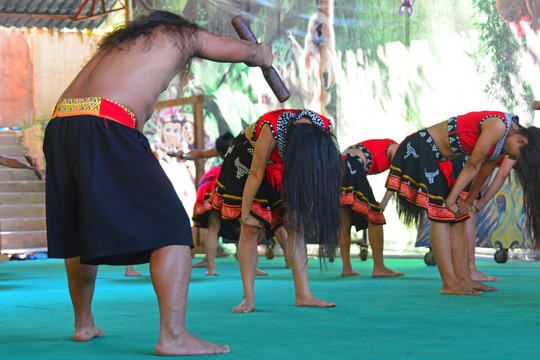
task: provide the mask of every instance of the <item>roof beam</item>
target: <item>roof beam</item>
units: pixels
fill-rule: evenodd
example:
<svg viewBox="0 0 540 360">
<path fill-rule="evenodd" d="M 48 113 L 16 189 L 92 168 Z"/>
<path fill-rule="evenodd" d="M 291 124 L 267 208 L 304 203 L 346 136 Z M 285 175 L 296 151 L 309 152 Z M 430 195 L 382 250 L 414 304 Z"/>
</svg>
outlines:
<svg viewBox="0 0 540 360">
<path fill-rule="evenodd" d="M 110 13 L 123 10 L 125 9 L 125 5 L 120 1 L 121 7 L 114 9 L 109 10 L 105 10 L 105 1 L 101 0 L 101 8 L 102 8 L 100 12 L 94 12 L 95 8 L 95 3 L 100 0 L 92 0 L 92 5 L 89 14 L 84 16 L 80 15 L 84 8 L 87 4 L 89 0 L 84 0 L 82 4 L 74 15 L 48 14 L 32 14 L 24 13 L 26 14 L 16 13 L 0 13 L 0 17 L 13 18 L 31 18 L 54 19 L 59 19 L 72 20 L 75 22 L 86 20 L 96 20 Z"/>
</svg>

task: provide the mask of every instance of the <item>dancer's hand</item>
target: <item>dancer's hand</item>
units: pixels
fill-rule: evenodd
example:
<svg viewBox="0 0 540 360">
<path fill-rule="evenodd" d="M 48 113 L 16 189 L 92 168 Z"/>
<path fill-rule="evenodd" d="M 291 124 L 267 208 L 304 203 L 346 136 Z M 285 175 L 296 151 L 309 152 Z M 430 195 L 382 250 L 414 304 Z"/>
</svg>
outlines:
<svg viewBox="0 0 540 360">
<path fill-rule="evenodd" d="M 245 215 L 247 216 L 242 215 L 241 220 L 240 220 L 243 225 L 247 226 L 260 228 L 262 226 L 261 222 L 251 215 L 249 214 Z"/>
<path fill-rule="evenodd" d="M 454 215 L 457 215 L 459 208 L 457 203 L 455 202 L 449 202 L 448 199 L 444 202 L 446 203 L 446 208 L 451 211 Z"/>
<path fill-rule="evenodd" d="M 469 204 L 466 200 L 462 198 L 458 198 L 457 203 L 458 210 L 455 214 L 456 217 L 461 217 L 467 215 L 469 212 Z"/>
</svg>

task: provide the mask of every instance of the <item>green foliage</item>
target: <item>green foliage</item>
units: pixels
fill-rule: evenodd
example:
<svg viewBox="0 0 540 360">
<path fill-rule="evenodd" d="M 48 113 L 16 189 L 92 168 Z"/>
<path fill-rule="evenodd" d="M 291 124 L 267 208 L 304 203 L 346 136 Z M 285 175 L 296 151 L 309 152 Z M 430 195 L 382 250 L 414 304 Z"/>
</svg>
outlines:
<svg viewBox="0 0 540 360">
<path fill-rule="evenodd" d="M 473 0 L 473 5 L 481 19 L 485 19 L 485 21 L 475 24 L 480 32 L 481 47 L 486 57 L 488 57 L 493 65 L 493 71 L 490 76 L 487 84 L 485 90 L 489 97 L 494 100 L 500 101 L 511 113 L 517 105 L 524 102 L 528 104 L 533 100 L 531 85 L 521 78 L 519 59 L 526 47 L 523 41 L 516 37 L 512 32 L 509 26 L 498 15 L 496 2 L 491 0 Z"/>
<path fill-rule="evenodd" d="M 43 142 L 45 129 L 50 119 L 49 117 L 45 117 L 47 118 L 34 119 L 30 121 L 24 120 L 22 126 L 21 125 L 21 130 L 23 133 L 33 128 L 38 126 L 41 128 L 40 131 L 40 135 L 33 135 L 32 137 L 41 142 Z"/>
</svg>

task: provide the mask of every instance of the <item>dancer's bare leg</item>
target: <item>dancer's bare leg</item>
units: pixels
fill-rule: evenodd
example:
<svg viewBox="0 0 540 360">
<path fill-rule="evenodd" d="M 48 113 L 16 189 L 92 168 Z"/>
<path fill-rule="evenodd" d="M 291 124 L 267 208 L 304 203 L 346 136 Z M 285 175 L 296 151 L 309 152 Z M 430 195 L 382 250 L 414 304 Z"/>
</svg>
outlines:
<svg viewBox="0 0 540 360">
<path fill-rule="evenodd" d="M 155 347 L 155 354 L 168 356 L 181 355 L 199 355 L 223 353 L 231 352 L 229 347 L 215 344 L 206 341 L 189 333 L 185 325 L 185 317 L 188 291 L 191 269 L 191 249 L 187 246 L 173 245 L 153 250 L 150 259 L 150 271 L 152 281 L 158 300 L 160 315 L 160 332 L 158 341 Z"/>
<path fill-rule="evenodd" d="M 477 214 L 471 210 L 470 214 L 470 218 L 465 221 L 465 231 L 467 243 L 467 253 L 468 267 L 471 278 L 476 281 L 498 282 L 501 278 L 496 278 L 488 275 L 479 271 L 476 266 L 475 255 L 476 242 L 477 228 L 476 229 Z"/>
<path fill-rule="evenodd" d="M 281 226 L 275 230 L 275 236 L 283 251 L 285 262 L 286 268 L 290 268 L 287 258 L 287 235 L 286 231 L 283 226 Z"/>
<path fill-rule="evenodd" d="M 430 240 L 439 273 L 441 277 L 442 283 L 441 294 L 466 295 L 478 295 L 482 293 L 460 283 L 457 278 L 453 267 L 450 242 L 450 225 L 447 223 L 431 221 L 430 236 Z"/>
<path fill-rule="evenodd" d="M 134 266 L 132 265 L 127 265 L 125 271 L 125 276 L 128 277 L 134 277 L 141 276 L 142 274 L 135 270 Z"/>
<path fill-rule="evenodd" d="M 69 292 L 74 310 L 75 320 L 75 330 L 71 338 L 75 341 L 88 341 L 96 337 L 102 337 L 105 333 L 95 325 L 91 308 L 95 286 L 95 282 L 98 268 L 97 266 L 81 264 L 79 256 L 74 258 L 65 259 L 65 264 L 68 281 Z"/>
<path fill-rule="evenodd" d="M 350 258 L 351 236 L 351 230 L 352 226 L 351 219 L 350 210 L 342 205 L 342 229 L 340 237 L 340 252 L 342 260 L 342 271 L 341 276 L 355 276 L 360 274 L 353 270 Z"/>
<path fill-rule="evenodd" d="M 204 237 L 206 242 L 206 236 L 207 229 L 196 227 L 192 227 L 192 232 L 194 240 L 197 236 L 201 237 Z M 200 268 L 207 267 L 207 255 L 205 254 L 204 258 L 198 262 L 192 265 L 192 268 Z"/>
<path fill-rule="evenodd" d="M 240 237 L 237 251 L 243 286 L 243 301 L 232 309 L 232 313 L 247 313 L 253 311 L 255 308 L 254 282 L 257 268 L 258 257 L 257 240 L 264 229 L 243 224 L 242 224 L 241 227 Z"/>
<path fill-rule="evenodd" d="M 337 305 L 333 302 L 328 302 L 313 296 L 310 290 L 308 276 L 307 254 L 306 245 L 304 239 L 293 232 L 288 231 L 287 257 L 291 266 L 295 289 L 295 305 L 299 307 L 334 307 Z"/>
<path fill-rule="evenodd" d="M 394 271 L 386 267 L 384 263 L 384 238 L 383 225 L 376 225 L 378 224 L 368 223 L 368 235 L 370 244 L 372 251 L 373 263 L 373 268 L 372 277 L 386 277 L 403 276 L 404 273 Z"/>
<path fill-rule="evenodd" d="M 497 288 L 486 285 L 472 279 L 469 273 L 467 263 L 467 242 L 465 236 L 465 222 L 460 222 L 450 225 L 450 230 L 449 230 L 451 253 L 453 267 L 458 281 L 464 285 L 475 290 L 484 291 L 495 291 Z"/>
<path fill-rule="evenodd" d="M 210 211 L 208 218 L 208 227 L 205 238 L 206 256 L 207 267 L 206 276 L 214 276 L 218 274 L 215 267 L 215 260 L 217 252 L 218 242 L 218 238 L 219 230 L 221 225 L 220 218 L 220 214 L 215 211 Z"/>
</svg>

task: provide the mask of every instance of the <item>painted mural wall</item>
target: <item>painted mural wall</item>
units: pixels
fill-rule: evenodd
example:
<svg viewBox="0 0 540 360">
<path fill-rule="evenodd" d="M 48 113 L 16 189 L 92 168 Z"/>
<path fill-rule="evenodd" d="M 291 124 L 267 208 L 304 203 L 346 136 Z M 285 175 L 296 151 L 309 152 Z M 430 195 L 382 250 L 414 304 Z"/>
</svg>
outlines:
<svg viewBox="0 0 540 360">
<path fill-rule="evenodd" d="M 409 1 L 401 0 L 316 0 L 310 1 L 276 0 L 261 1 L 245 0 L 190 0 L 182 1 L 136 0 L 134 14 L 141 14 L 150 8 L 173 11 L 199 23 L 210 31 L 236 37 L 230 21 L 237 14 L 243 15 L 260 41 L 270 44 L 275 54 L 274 64 L 291 93 L 291 97 L 284 105 L 278 102 L 265 82 L 259 69 L 238 65 L 194 62 L 190 82 L 182 86 L 183 80 L 178 80 L 163 97 L 163 101 L 184 94 L 205 94 L 205 129 L 209 147 L 217 136 L 227 130 L 236 134 L 267 111 L 279 108 L 311 108 L 336 120 L 338 141 L 342 149 L 361 140 L 386 137 L 400 141 L 409 133 L 459 114 L 479 110 L 501 110 L 517 113 L 524 124 L 539 124 L 540 120 L 529 107 L 533 99 L 540 97 L 540 9 L 537 1 L 520 0 L 464 0 L 448 1 L 426 0 Z M 405 232 L 393 209 L 387 209 L 386 247 L 393 250 L 413 249 L 417 238 L 415 229 Z M 382 198 L 386 173 L 370 178 L 376 197 Z M 155 124 L 166 122 L 167 116 L 154 115 Z M 150 136 L 157 126 L 149 124 Z"/>
<path fill-rule="evenodd" d="M 487 109 L 508 111 L 518 114 L 524 124 L 540 123 L 540 117 L 528 108 L 532 100 L 540 98 L 540 2 L 536 0 L 459 0 L 451 1 L 429 0 L 309 0 L 134 0 L 134 15 L 142 14 L 152 8 L 173 11 L 199 23 L 209 31 L 237 37 L 229 21 L 240 13 L 247 19 L 259 40 L 270 45 L 275 53 L 274 65 L 291 92 L 291 97 L 284 105 L 278 102 L 263 79 L 260 69 L 245 66 L 194 61 L 190 73 L 176 79 L 159 100 L 168 100 L 195 94 L 204 94 L 206 147 L 211 147 L 215 138 L 228 129 L 235 135 L 267 111 L 279 108 L 310 108 L 334 119 L 341 149 L 362 140 L 385 137 L 400 141 L 411 132 L 461 113 Z M 94 51 L 98 35 L 33 29 L 0 29 L 0 80 L 3 85 L 0 89 L 0 124 L 5 125 L 37 120 L 48 115 L 60 93 Z M 190 213 L 195 192 L 193 164 L 166 156 L 167 150 L 193 149 L 193 120 L 189 106 L 159 110 L 154 115 L 144 131 Z M 391 205 L 386 212 L 388 224 L 385 229 L 387 248 L 397 250 L 415 248 L 416 230 L 405 232 Z M 377 197 L 382 198 L 386 173 L 369 178 Z M 216 160 L 207 160 L 207 168 L 215 164 Z"/>
</svg>

